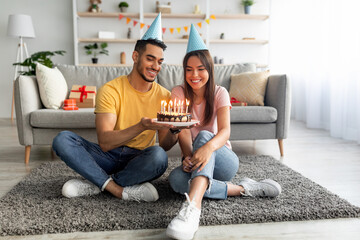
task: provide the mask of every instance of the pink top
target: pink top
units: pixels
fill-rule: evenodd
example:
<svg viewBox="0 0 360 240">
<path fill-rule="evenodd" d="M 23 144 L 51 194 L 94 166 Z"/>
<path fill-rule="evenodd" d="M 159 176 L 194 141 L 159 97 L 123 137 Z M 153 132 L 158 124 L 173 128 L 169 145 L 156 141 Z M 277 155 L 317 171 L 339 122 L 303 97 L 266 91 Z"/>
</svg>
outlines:
<svg viewBox="0 0 360 240">
<path fill-rule="evenodd" d="M 215 100 L 213 115 L 210 122 L 204 126 L 200 125 L 196 127 L 190 128 L 193 142 L 196 137 L 201 130 L 206 130 L 215 134 L 216 135 L 218 131 L 217 120 L 217 110 L 222 107 L 227 106 L 231 107 L 230 99 L 229 94 L 225 88 L 221 86 L 215 86 L 215 97 L 214 102 Z M 194 104 L 191 114 L 193 119 L 199 120 L 201 125 L 204 116 L 205 106 L 205 100 L 198 105 Z M 172 89 L 171 96 L 173 102 L 175 98 L 178 100 L 184 100 L 185 103 L 184 89 L 183 86 L 179 85 Z M 231 145 L 228 139 L 225 145 L 231 150 Z"/>
</svg>

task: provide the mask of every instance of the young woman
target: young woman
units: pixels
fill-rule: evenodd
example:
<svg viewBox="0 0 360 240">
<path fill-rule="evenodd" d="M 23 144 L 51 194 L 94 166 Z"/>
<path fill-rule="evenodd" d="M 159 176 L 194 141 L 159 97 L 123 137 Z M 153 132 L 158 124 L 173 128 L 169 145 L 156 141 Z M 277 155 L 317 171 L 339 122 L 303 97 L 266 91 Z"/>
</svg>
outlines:
<svg viewBox="0 0 360 240">
<path fill-rule="evenodd" d="M 190 33 L 187 53 L 183 61 L 185 85 L 173 87 L 172 94 L 172 99 L 190 99 L 189 109 L 194 119 L 200 120 L 200 124 L 190 129 L 184 129 L 178 134 L 178 138 L 183 157 L 182 165 L 173 170 L 168 178 L 173 191 L 186 195 L 187 199 L 182 206 L 178 214 L 167 227 L 166 234 L 170 237 L 177 239 L 192 239 L 198 228 L 201 212 L 201 204 L 203 197 L 215 199 L 225 199 L 229 196 L 275 197 L 281 193 L 281 186 L 273 180 L 268 179 L 258 182 L 248 178 L 242 179 L 237 186 L 229 182 L 235 175 L 239 167 L 239 161 L 237 155 L 233 152 L 229 141 L 230 131 L 230 111 L 231 107 L 229 95 L 225 88 L 215 85 L 214 74 L 214 65 L 210 54 L 196 30 L 192 25 Z M 194 40 L 192 35 L 198 36 L 199 40 Z M 195 42 L 196 46 L 189 46 Z"/>
</svg>

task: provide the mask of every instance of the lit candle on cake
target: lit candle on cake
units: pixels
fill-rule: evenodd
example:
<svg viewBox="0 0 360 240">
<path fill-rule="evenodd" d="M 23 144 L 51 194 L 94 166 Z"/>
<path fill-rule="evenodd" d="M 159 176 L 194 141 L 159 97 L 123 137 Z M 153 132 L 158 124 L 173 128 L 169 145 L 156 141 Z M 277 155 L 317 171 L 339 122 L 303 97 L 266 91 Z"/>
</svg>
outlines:
<svg viewBox="0 0 360 240">
<path fill-rule="evenodd" d="M 166 101 L 162 100 L 161 103 L 161 111 L 159 112 L 164 113 L 164 102 Z"/>
<path fill-rule="evenodd" d="M 177 111 L 177 104 L 176 99 L 175 97 L 174 106 L 174 112 L 176 115 Z"/>
<path fill-rule="evenodd" d="M 188 108 L 190 101 L 186 99 L 185 98 L 186 104 L 186 115 L 188 112 Z"/>
<path fill-rule="evenodd" d="M 169 103 L 168 110 L 169 114 L 173 113 L 172 112 L 172 109 L 173 103 L 171 99 Z"/>
<path fill-rule="evenodd" d="M 167 112 L 166 111 L 166 107 L 167 103 L 168 102 L 164 101 L 163 111 L 165 111 L 163 113 Z"/>
<path fill-rule="evenodd" d="M 181 104 L 181 108 L 180 112 L 182 115 L 183 109 L 184 101 L 182 101 Z"/>
</svg>

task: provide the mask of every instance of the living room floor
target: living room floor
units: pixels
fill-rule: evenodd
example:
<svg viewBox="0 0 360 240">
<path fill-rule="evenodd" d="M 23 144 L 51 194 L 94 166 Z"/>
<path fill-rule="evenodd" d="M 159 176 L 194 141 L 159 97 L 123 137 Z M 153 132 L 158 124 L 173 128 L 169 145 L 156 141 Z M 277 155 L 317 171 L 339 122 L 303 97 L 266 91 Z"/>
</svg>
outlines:
<svg viewBox="0 0 360 240">
<path fill-rule="evenodd" d="M 291 121 L 288 139 L 284 140 L 284 157 L 280 158 L 277 140 L 239 141 L 232 141 L 233 150 L 239 155 L 270 155 L 305 176 L 355 205 L 360 207 L 360 145 L 351 141 L 347 141 L 330 137 L 328 132 L 321 130 L 308 129 L 303 122 Z M 200 227 L 194 239 L 287 239 L 359 239 L 360 231 L 360 218 L 339 219 L 269 223 L 211 226 Z M 16 124 L 9 119 L 0 119 L 0 197 L 2 197 L 32 169 L 37 167 L 42 163 L 52 160 L 49 146 L 38 146 L 32 147 L 29 166 L 24 166 L 24 147 L 18 144 Z M 2 237 L 4 239 L 107 239 L 167 239 L 164 229 L 134 230 L 103 232 L 56 234 L 49 234 L 38 236 L 24 236 Z M 179 155 L 179 148 L 177 146 L 168 152 L 170 157 Z"/>
</svg>

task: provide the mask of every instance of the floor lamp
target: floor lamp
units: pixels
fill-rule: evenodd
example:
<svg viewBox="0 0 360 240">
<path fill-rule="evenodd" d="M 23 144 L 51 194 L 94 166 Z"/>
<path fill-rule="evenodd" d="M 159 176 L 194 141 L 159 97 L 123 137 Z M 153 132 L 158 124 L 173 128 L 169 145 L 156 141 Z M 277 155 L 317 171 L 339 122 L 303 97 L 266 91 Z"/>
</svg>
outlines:
<svg viewBox="0 0 360 240">
<path fill-rule="evenodd" d="M 8 22 L 7 35 L 11 37 L 18 37 L 19 41 L 18 45 L 17 52 L 16 62 L 24 62 L 24 52 L 27 59 L 29 56 L 25 41 L 24 43 L 23 38 L 35 38 L 35 34 L 31 16 L 27 15 L 19 14 L 13 14 L 9 15 Z M 18 75 L 19 67 L 17 64 L 15 67 L 15 72 L 13 82 L 12 106 L 11 109 L 11 120 L 13 120 L 14 110 L 14 88 L 15 80 Z M 20 70 L 22 71 L 24 67 L 20 66 Z"/>
</svg>

